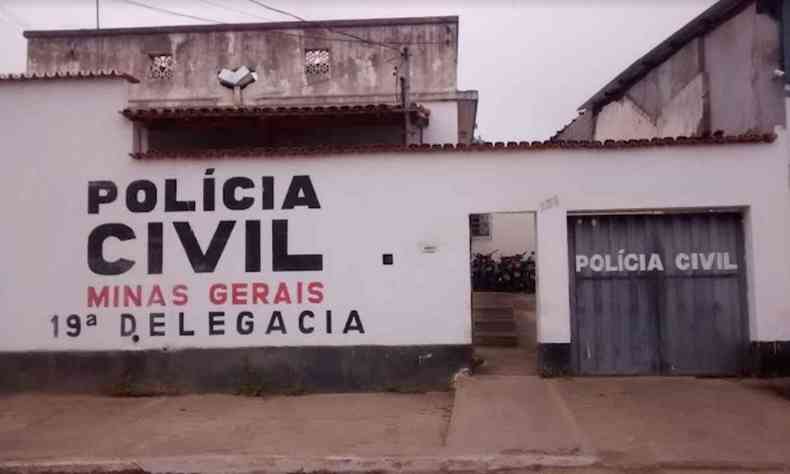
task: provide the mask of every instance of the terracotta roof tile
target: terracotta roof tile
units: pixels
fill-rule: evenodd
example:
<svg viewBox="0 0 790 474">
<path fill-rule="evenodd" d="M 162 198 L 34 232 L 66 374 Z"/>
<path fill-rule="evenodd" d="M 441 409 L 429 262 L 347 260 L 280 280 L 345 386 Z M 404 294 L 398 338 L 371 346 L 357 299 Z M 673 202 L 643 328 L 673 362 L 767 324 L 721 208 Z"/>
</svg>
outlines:
<svg viewBox="0 0 790 474">
<path fill-rule="evenodd" d="M 67 72 L 45 73 L 0 74 L 0 82 L 47 80 L 78 79 L 122 79 L 132 83 L 139 83 L 139 80 L 133 76 L 116 70 L 88 70 L 90 71 Z"/>
<path fill-rule="evenodd" d="M 253 117 L 279 115 L 285 116 L 330 115 L 334 114 L 347 115 L 355 114 L 402 113 L 403 109 L 400 105 L 386 104 L 369 104 L 363 105 L 295 106 L 286 107 L 258 106 L 191 106 L 130 108 L 124 109 L 121 113 L 130 120 L 146 120 L 192 118 L 237 117 Z M 413 104 L 409 108 L 419 116 L 426 119 L 430 116 L 430 110 L 421 105 Z"/>
<path fill-rule="evenodd" d="M 534 151 L 549 149 L 588 149 L 605 150 L 635 148 L 646 148 L 674 146 L 715 145 L 770 143 L 776 139 L 775 133 L 749 133 L 740 135 L 727 135 L 719 134 L 695 137 L 671 137 L 631 140 L 581 141 L 562 141 L 554 140 L 526 142 L 507 142 L 463 144 L 445 144 L 381 145 L 339 146 L 313 146 L 270 148 L 241 148 L 202 150 L 150 151 L 142 153 L 131 153 L 132 157 L 138 159 L 174 159 L 259 158 L 289 156 L 322 156 L 370 153 L 403 153 L 424 152 L 428 153 L 441 152 L 447 153 L 462 152 L 517 151 L 523 150 Z"/>
</svg>

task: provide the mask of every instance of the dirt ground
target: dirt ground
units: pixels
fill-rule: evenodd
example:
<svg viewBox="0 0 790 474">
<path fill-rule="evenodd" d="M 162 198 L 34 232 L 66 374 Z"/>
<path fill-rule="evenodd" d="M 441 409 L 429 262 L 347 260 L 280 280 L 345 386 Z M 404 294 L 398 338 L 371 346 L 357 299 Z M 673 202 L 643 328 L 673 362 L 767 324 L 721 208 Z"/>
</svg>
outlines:
<svg viewBox="0 0 790 474">
<path fill-rule="evenodd" d="M 681 377 L 634 377 L 630 378 L 592 378 L 558 379 L 552 381 L 580 428 L 603 461 L 612 465 L 656 464 L 671 465 L 694 463 L 705 466 L 757 466 L 790 465 L 790 379 L 712 379 Z"/>
<path fill-rule="evenodd" d="M 134 398 L 28 394 L 0 397 L 0 461 L 35 459 L 156 457 L 201 454 L 298 454 L 302 456 L 322 456 L 336 454 L 377 455 L 429 453 L 443 446 L 452 407 L 451 393 L 427 393 L 423 394 L 362 394 L 286 396 L 256 398 L 222 395 Z"/>
</svg>

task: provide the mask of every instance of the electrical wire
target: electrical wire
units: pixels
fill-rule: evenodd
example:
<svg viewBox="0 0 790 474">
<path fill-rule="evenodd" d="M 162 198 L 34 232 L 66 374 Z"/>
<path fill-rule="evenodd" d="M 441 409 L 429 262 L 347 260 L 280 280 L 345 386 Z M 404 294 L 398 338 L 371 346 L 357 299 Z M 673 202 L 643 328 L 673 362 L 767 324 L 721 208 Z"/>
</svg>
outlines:
<svg viewBox="0 0 790 474">
<path fill-rule="evenodd" d="M 212 23 L 227 24 L 227 23 L 212 19 L 177 12 L 163 8 L 145 4 L 134 0 L 122 0 L 126 3 L 158 12 L 181 17 Z M 319 36 L 291 33 L 273 30 L 270 33 L 293 37 L 301 39 L 315 39 L 324 41 L 345 42 L 360 42 L 356 39 L 349 39 L 333 38 L 325 36 Z M 200 0 L 206 3 L 212 3 L 206 0 Z"/>
<path fill-rule="evenodd" d="M 299 38 L 300 39 L 314 39 L 333 42 L 347 42 L 362 43 L 394 50 L 399 51 L 398 45 L 424 44 L 445 44 L 448 42 L 392 42 L 386 43 L 373 41 L 362 38 L 352 34 L 325 27 L 323 28 L 329 32 L 344 36 L 348 38 L 336 38 L 320 35 L 310 35 L 271 30 L 270 33 Z M 226 24 L 228 23 L 212 19 L 178 12 L 164 8 L 146 4 L 135 0 L 121 0 L 127 3 L 154 11 L 171 15 L 210 23 Z M 250 2 L 260 6 L 268 10 L 282 14 L 306 23 L 312 23 L 320 25 L 320 22 L 311 22 L 299 16 L 263 3 L 257 0 L 249 0 Z M 233 11 L 241 12 L 241 10 L 232 9 L 221 5 L 209 0 L 199 0 L 204 3 L 213 5 Z M 243 12 L 244 13 L 260 19 L 264 18 L 248 12 Z"/>
<path fill-rule="evenodd" d="M 202 3 L 236 13 L 244 15 L 261 20 L 268 21 L 275 21 L 271 18 L 265 17 L 255 14 L 239 9 L 234 8 L 224 4 L 215 2 L 211 0 L 197 0 Z"/>
<path fill-rule="evenodd" d="M 303 22 L 310 22 L 301 16 L 282 10 L 264 3 L 258 0 L 248 0 L 252 3 L 273 12 L 281 14 Z M 392 46 L 386 44 L 365 39 L 352 34 L 338 31 L 328 27 L 324 27 L 327 31 L 349 37 L 358 41 L 384 47 L 392 48 Z"/>
<path fill-rule="evenodd" d="M 181 17 L 187 18 L 204 22 L 225 24 L 223 22 L 212 19 L 205 18 L 188 14 L 184 14 L 163 8 L 150 5 L 139 2 L 135 0 L 122 0 L 129 4 L 155 11 Z"/>
<path fill-rule="evenodd" d="M 329 27 L 323 27 L 328 31 L 333 33 L 351 38 L 359 42 L 366 43 L 371 45 L 383 47 L 400 51 L 397 46 L 429 44 L 446 44 L 446 42 L 380 42 L 369 40 L 347 32 L 339 31 Z M 299 21 L 310 22 L 306 19 L 300 16 L 264 3 L 258 0 L 249 0 L 250 2 L 268 10 L 274 12 L 290 17 Z M 320 25 L 322 22 L 311 22 Z"/>
<path fill-rule="evenodd" d="M 208 22 L 222 24 L 229 24 L 220 21 L 177 12 L 141 3 L 134 0 L 121 0 L 133 5 L 172 15 Z M 271 30 L 266 33 L 277 34 L 302 39 L 314 39 L 323 41 L 338 42 L 350 42 L 357 43 L 358 40 L 338 38 L 333 38 L 326 36 L 300 34 L 274 30 Z"/>
<path fill-rule="evenodd" d="M 304 18 L 284 10 L 279 9 L 263 3 L 257 0 L 249 0 L 250 2 L 260 6 L 270 11 L 284 15 L 288 16 L 297 20 L 305 22 L 309 21 Z"/>
<path fill-rule="evenodd" d="M 284 10 L 279 9 L 264 3 L 258 0 L 249 0 L 249 1 L 266 9 L 280 14 L 288 16 L 302 22 L 307 22 L 309 21 L 302 17 Z M 365 39 L 352 34 L 334 30 L 328 27 L 325 27 L 326 30 L 333 33 L 342 35 L 356 40 L 361 42 L 392 49 L 398 49 L 390 45 Z"/>
</svg>

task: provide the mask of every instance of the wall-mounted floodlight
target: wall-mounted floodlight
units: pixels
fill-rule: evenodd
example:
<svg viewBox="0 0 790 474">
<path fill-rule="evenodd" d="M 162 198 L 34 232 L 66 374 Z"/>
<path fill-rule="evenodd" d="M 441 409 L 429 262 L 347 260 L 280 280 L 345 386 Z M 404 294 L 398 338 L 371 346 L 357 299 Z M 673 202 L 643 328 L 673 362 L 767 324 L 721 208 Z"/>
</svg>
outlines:
<svg viewBox="0 0 790 474">
<path fill-rule="evenodd" d="M 255 71 L 246 66 L 242 66 L 234 70 L 223 68 L 218 74 L 218 79 L 223 86 L 234 89 L 238 87 L 242 89 L 248 85 L 251 84 L 257 80 L 257 75 Z"/>
</svg>

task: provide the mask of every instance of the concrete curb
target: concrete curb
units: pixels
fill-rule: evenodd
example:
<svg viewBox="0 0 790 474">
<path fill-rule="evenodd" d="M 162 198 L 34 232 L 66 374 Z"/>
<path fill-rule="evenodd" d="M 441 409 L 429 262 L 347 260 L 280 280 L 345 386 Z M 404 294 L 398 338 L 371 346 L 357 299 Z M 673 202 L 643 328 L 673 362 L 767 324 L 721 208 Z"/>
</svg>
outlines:
<svg viewBox="0 0 790 474">
<path fill-rule="evenodd" d="M 438 456 L 399 456 L 377 457 L 338 456 L 297 458 L 285 456 L 220 455 L 144 458 L 133 460 L 117 460 L 73 459 L 62 461 L 34 461 L 0 462 L 0 474 L 263 474 L 400 473 L 416 474 L 501 472 L 519 470 L 537 471 L 546 468 L 556 473 L 567 468 L 570 472 L 585 472 L 578 469 L 594 468 L 596 472 L 646 471 L 651 472 L 693 471 L 738 472 L 790 472 L 790 464 L 778 463 L 741 463 L 709 461 L 638 463 L 607 463 L 594 456 L 578 455 L 554 455 L 537 454 Z"/>
<path fill-rule="evenodd" d="M 0 474 L 208 474 L 223 473 L 244 474 L 335 473 L 418 473 L 441 472 L 489 472 L 518 469 L 535 469 L 543 467 L 564 468 L 588 467 L 598 463 L 597 457 L 577 455 L 522 454 L 508 455 L 419 456 L 364 457 L 340 456 L 297 458 L 285 456 L 255 456 L 233 455 L 147 458 L 127 460 L 83 460 L 77 459 L 57 462 L 47 461 L 42 462 L 26 461 L 0 463 Z"/>
</svg>

